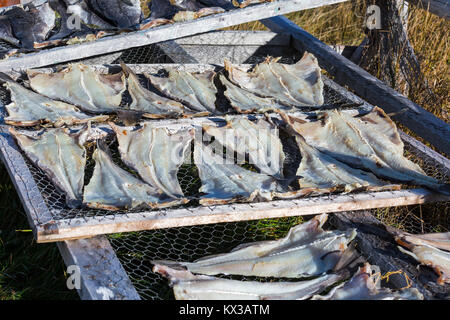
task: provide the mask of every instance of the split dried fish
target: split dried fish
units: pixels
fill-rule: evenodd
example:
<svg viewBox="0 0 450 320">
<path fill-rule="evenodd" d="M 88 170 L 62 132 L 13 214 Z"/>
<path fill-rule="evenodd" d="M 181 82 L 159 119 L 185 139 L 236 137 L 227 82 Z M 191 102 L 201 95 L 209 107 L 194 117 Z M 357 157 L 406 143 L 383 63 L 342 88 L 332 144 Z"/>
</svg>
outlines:
<svg viewBox="0 0 450 320">
<path fill-rule="evenodd" d="M 183 115 L 185 108 L 181 103 L 161 96 L 148 90 L 141 85 L 138 77 L 132 70 L 123 63 L 121 63 L 122 69 L 127 78 L 128 88 L 128 92 L 131 94 L 132 102 L 129 109 L 144 112 L 143 116 L 149 118 L 161 118 L 179 116 Z"/>
<path fill-rule="evenodd" d="M 73 134 L 67 128 L 48 129 L 44 131 L 39 135 L 35 137 L 31 137 L 23 133 L 18 132 L 13 127 L 8 130 L 16 139 L 20 147 L 34 164 L 45 172 L 56 187 L 66 194 L 66 202 L 69 207 L 74 208 L 81 204 L 83 183 L 84 181 L 84 170 L 86 162 L 86 151 L 83 145 L 89 133 L 89 126 Z"/>
<path fill-rule="evenodd" d="M 215 74 L 213 71 L 207 71 L 200 73 L 192 73 L 185 71 L 173 69 L 170 69 L 168 78 L 155 76 L 146 74 L 147 77 L 156 88 L 167 96 L 180 102 L 188 106 L 190 109 L 201 112 L 207 112 L 216 113 L 215 103 L 217 90 L 213 81 Z"/>
<path fill-rule="evenodd" d="M 219 0 L 219 3 L 210 5 L 206 4 L 206 6 L 199 1 L 191 0 L 152 0 L 149 5 L 149 8 L 151 12 L 150 19 L 166 18 L 171 19 L 174 21 L 187 21 L 196 19 L 205 16 L 225 12 L 225 10 L 219 6 L 224 2 Z M 218 5 L 219 7 L 215 6 Z"/>
<path fill-rule="evenodd" d="M 288 116 L 294 130 L 304 137 L 307 144 L 332 157 L 351 166 L 368 170 L 382 178 L 424 186 L 442 192 L 449 192 L 448 187 L 435 179 L 427 176 L 420 167 L 403 156 L 404 145 L 392 120 L 380 108 L 376 107 L 369 113 L 359 118 L 337 110 L 325 111 L 318 114 L 319 120 L 306 122 L 293 116 Z"/>
<path fill-rule="evenodd" d="M 228 60 L 223 61 L 231 81 L 242 88 L 262 97 L 273 98 L 278 102 L 287 106 L 294 106 L 298 107 L 305 106 L 318 106 L 323 105 L 324 101 L 323 92 L 323 82 L 321 78 L 321 72 L 316 58 L 311 53 L 305 53 L 301 60 L 292 65 L 278 63 L 279 58 L 269 58 L 265 61 L 255 66 L 253 70 L 249 72 L 237 66 L 232 65 Z"/>
<path fill-rule="evenodd" d="M 231 105 L 237 112 L 242 113 L 251 113 L 256 112 L 263 113 L 276 110 L 291 110 L 293 107 L 288 107 L 278 103 L 272 98 L 266 98 L 260 97 L 256 95 L 251 92 L 241 88 L 230 82 L 225 76 L 221 75 L 219 77 L 221 82 L 225 85 L 226 89 L 224 94 L 229 100 Z"/>
<path fill-rule="evenodd" d="M 279 179 L 283 179 L 283 166 L 285 155 L 283 151 L 283 147 L 279 138 L 277 127 L 261 119 L 256 122 L 253 122 L 245 118 L 235 117 L 231 118 L 227 116 L 225 118 L 227 124 L 222 127 L 207 125 L 203 125 L 203 128 L 207 134 L 214 137 L 216 141 L 231 151 L 235 151 L 240 159 L 244 160 L 246 155 L 248 155 L 250 163 L 254 165 L 263 173 Z"/>
<path fill-rule="evenodd" d="M 83 203 L 89 207 L 94 208 L 109 210 L 132 209 L 138 207 L 161 208 L 186 203 L 187 199 L 172 199 L 165 197 L 163 191 L 142 181 L 127 171 L 116 165 L 108 154 L 108 149 L 100 143 L 98 148 L 94 151 L 93 158 L 95 161 L 95 166 L 93 175 L 88 185 L 84 187 Z"/>
<path fill-rule="evenodd" d="M 108 116 L 91 116 L 84 113 L 74 106 L 63 102 L 53 100 L 38 94 L 32 91 L 27 89 L 13 81 L 8 81 L 3 85 L 11 92 L 11 103 L 5 106 L 9 116 L 4 119 L 7 124 L 18 126 L 34 126 L 43 123 L 52 123 L 55 127 L 59 127 L 63 125 L 71 125 L 93 121 L 103 121 L 107 120 Z"/>
<path fill-rule="evenodd" d="M 323 296 L 317 295 L 312 297 L 312 300 L 423 300 L 423 295 L 415 288 L 408 288 L 394 292 L 387 288 L 380 288 L 379 281 L 374 281 L 375 275 L 372 274 L 372 266 L 367 262 L 363 267 L 359 268 L 355 275 L 347 282 L 333 288 L 327 295 Z"/>
<path fill-rule="evenodd" d="M 166 265 L 172 268 L 185 268 L 194 273 L 209 275 L 225 274 L 251 276 L 270 277 L 285 277 L 296 278 L 320 275 L 334 268 L 340 259 L 348 244 L 353 240 L 356 235 L 355 228 L 344 231 L 325 231 L 321 228 L 327 219 L 327 214 L 322 214 L 303 224 L 293 227 L 285 237 L 278 240 L 258 242 L 240 245 L 228 253 L 203 258 L 191 263 L 187 262 L 153 261 L 154 264 Z"/>
<path fill-rule="evenodd" d="M 145 30 L 159 26 L 167 24 L 173 23 L 173 21 L 168 19 L 160 18 L 155 19 L 149 18 L 142 21 L 141 22 L 139 26 L 139 30 Z"/>
<path fill-rule="evenodd" d="M 0 15 L 0 39 L 9 43 L 16 46 L 20 46 L 20 41 L 16 38 L 14 37 L 11 25 L 6 15 L 2 15 L 1 17 Z"/>
<path fill-rule="evenodd" d="M 37 92 L 50 98 L 60 100 L 77 106 L 82 110 L 94 113 L 111 113 L 118 109 L 122 99 L 122 95 L 126 88 L 125 77 L 123 72 L 112 74 L 101 74 L 97 72 L 90 67 L 81 63 L 69 64 L 67 68 L 59 72 L 48 74 L 33 70 L 28 70 L 27 72 L 31 88 Z"/>
<path fill-rule="evenodd" d="M 450 232 L 437 233 L 421 234 L 413 234 L 402 231 L 397 229 L 393 230 L 393 228 L 389 228 L 389 231 L 393 233 L 397 239 L 399 239 L 403 242 L 410 243 L 416 245 L 429 245 L 442 250 L 450 251 Z"/>
<path fill-rule="evenodd" d="M 135 130 L 119 127 L 110 122 L 110 125 L 116 134 L 119 144 L 119 152 L 124 163 L 135 170 L 144 181 L 155 188 L 160 190 L 169 197 L 176 198 L 180 198 L 184 197 L 183 193 L 178 181 L 177 174 L 180 167 L 185 161 L 186 155 L 190 152 L 191 142 L 194 136 L 194 129 L 182 129 L 174 133 L 170 133 L 165 127 L 155 127 L 148 123 L 144 123 L 140 129 Z"/>
<path fill-rule="evenodd" d="M 203 145 L 202 141 L 194 140 L 195 145 L 194 150 L 194 162 L 198 169 L 202 185 L 199 191 L 203 194 L 199 202 L 203 205 L 222 204 L 237 201 L 250 201 L 261 200 L 270 201 L 273 197 L 274 193 L 284 191 L 274 178 L 262 173 L 257 173 L 243 168 L 235 164 L 234 161 L 226 161 L 221 155 L 213 153 L 213 149 L 209 146 Z"/>
<path fill-rule="evenodd" d="M 139 24 L 139 23 L 143 17 L 143 15 L 140 4 L 141 0 L 86 0 L 87 4 L 91 11 L 95 13 L 111 24 L 117 27 L 121 28 L 125 28 L 133 26 Z"/>
<path fill-rule="evenodd" d="M 295 282 L 269 282 L 243 281 L 233 280 L 201 275 L 195 275 L 186 270 L 176 270 L 164 265 L 157 264 L 153 267 L 153 271 L 169 278 L 176 300 L 280 300 L 307 299 L 313 295 L 321 292 L 335 283 L 343 279 L 343 274 L 327 274 L 312 280 Z"/>
<path fill-rule="evenodd" d="M 175 14 L 172 19 L 175 22 L 181 22 L 193 20 L 210 15 L 217 14 L 225 12 L 226 11 L 222 8 L 218 7 L 211 7 L 206 8 L 203 8 L 197 11 L 180 11 Z"/>
<path fill-rule="evenodd" d="M 396 241 L 401 245 L 408 249 L 408 251 L 400 247 L 398 248 L 403 252 L 411 256 L 421 263 L 430 267 L 439 275 L 437 282 L 438 284 L 443 285 L 446 283 L 450 283 L 450 252 L 439 249 L 427 243 L 417 244 L 410 242 L 411 238 L 401 237 L 396 237 Z"/>
<path fill-rule="evenodd" d="M 5 14 L 11 26 L 14 37 L 20 40 L 21 47 L 28 49 L 34 49 L 36 43 L 44 42 L 55 25 L 55 13 L 47 2 L 37 7 L 32 4 L 29 4 L 24 7 L 15 6 L 6 12 Z"/>
<path fill-rule="evenodd" d="M 295 129 L 295 125 L 292 121 L 292 117 L 280 112 L 282 118 L 287 124 L 287 129 L 294 135 L 302 157 L 296 176 L 300 177 L 299 182 L 300 190 L 292 192 L 292 194 L 303 195 L 327 193 L 338 191 L 349 192 L 360 189 L 370 190 L 374 191 L 386 189 L 397 189 L 401 186 L 389 185 L 378 179 L 372 173 L 353 168 L 325 153 L 309 145 L 302 136 Z"/>
</svg>

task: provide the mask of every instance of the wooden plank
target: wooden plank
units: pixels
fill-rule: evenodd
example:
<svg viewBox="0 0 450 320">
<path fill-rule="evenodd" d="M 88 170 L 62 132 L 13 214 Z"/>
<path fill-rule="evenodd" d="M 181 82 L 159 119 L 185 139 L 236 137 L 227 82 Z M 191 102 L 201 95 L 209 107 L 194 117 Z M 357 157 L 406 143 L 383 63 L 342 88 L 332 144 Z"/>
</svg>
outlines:
<svg viewBox="0 0 450 320">
<path fill-rule="evenodd" d="M 271 30 L 277 32 L 290 32 L 294 39 L 293 44 L 299 51 L 308 51 L 314 54 L 318 59 L 320 66 L 333 76 L 333 80 L 341 85 L 347 86 L 368 102 L 372 104 L 380 107 L 388 113 L 398 113 L 391 117 L 407 127 L 432 144 L 439 150 L 450 156 L 450 140 L 442 137 L 450 137 L 450 125 L 414 103 L 346 58 L 340 55 L 327 45 L 302 29 L 285 17 L 275 17 L 261 21 Z"/>
<path fill-rule="evenodd" d="M 424 189 L 404 190 L 341 195 L 331 195 L 292 200 L 282 200 L 267 202 L 219 205 L 206 207 L 200 207 L 131 213 L 124 215 L 112 215 L 105 216 L 100 219 L 93 217 L 86 217 L 67 220 L 59 220 L 55 222 L 56 231 L 50 233 L 42 232 L 37 235 L 37 242 L 48 242 L 79 238 L 103 234 L 177 227 L 207 224 L 253 220 L 265 218 L 273 218 L 317 214 L 395 206 L 402 206 L 430 202 L 450 200 L 450 196 L 446 196 Z"/>
<path fill-rule="evenodd" d="M 58 242 L 57 244 L 61 254 L 67 266 L 77 265 L 79 269 L 80 286 L 77 290 L 82 300 L 140 300 L 139 296 L 117 257 L 107 238 L 103 236 L 99 236 L 94 238 Z"/>
<path fill-rule="evenodd" d="M 450 19 L 450 0 L 408 0 L 408 2 L 441 17 L 448 19 Z"/>
<path fill-rule="evenodd" d="M 122 50 L 179 38 L 195 34 L 198 34 L 222 28 L 288 13 L 348 1 L 346 0 L 280 0 L 261 4 L 201 18 L 192 21 L 184 22 L 178 22 L 171 25 L 165 25 L 147 30 L 134 32 L 115 36 L 107 37 L 91 42 L 43 50 L 38 52 L 24 55 L 20 57 L 8 59 L 0 62 L 0 71 L 19 70 L 64 62 Z"/>
</svg>

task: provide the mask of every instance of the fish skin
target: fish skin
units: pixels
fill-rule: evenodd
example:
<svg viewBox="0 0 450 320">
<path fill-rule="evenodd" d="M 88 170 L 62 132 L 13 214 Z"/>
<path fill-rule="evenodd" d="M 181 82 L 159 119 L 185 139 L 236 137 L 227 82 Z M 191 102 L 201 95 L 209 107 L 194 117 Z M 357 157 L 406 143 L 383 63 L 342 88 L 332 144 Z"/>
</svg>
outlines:
<svg viewBox="0 0 450 320">
<path fill-rule="evenodd" d="M 135 130 L 131 130 L 124 127 L 119 127 L 110 122 L 110 127 L 115 131 L 119 144 L 119 150 L 123 162 L 135 170 L 145 182 L 152 186 L 161 190 L 167 196 L 176 199 L 184 197 L 181 187 L 178 182 L 177 173 L 179 168 L 183 163 L 190 148 L 194 133 L 194 129 L 180 130 L 174 133 L 169 133 L 167 129 L 162 127 L 156 128 L 149 123 L 144 123 L 140 129 Z"/>
<path fill-rule="evenodd" d="M 140 4 L 140 0 L 86 0 L 87 5 L 92 11 L 105 20 L 110 23 L 119 28 L 127 28 L 139 24 L 143 17 L 143 15 Z"/>
<path fill-rule="evenodd" d="M 344 231 L 323 231 L 321 227 L 327 218 L 323 215 L 304 226 L 299 226 L 292 228 L 286 237 L 280 240 L 259 242 L 239 246 L 229 253 L 203 258 L 192 263 L 186 262 L 154 261 L 153 263 L 166 265 L 170 267 L 186 267 L 190 272 L 208 275 L 227 274 L 236 275 L 270 277 L 284 277 L 295 278 L 319 275 L 333 269 L 340 259 L 348 244 L 353 240 L 356 235 L 355 228 Z"/>
<path fill-rule="evenodd" d="M 194 140 L 194 162 L 198 169 L 202 185 L 199 191 L 206 194 L 201 197 L 199 202 L 203 205 L 221 204 L 238 201 L 249 201 L 260 200 L 271 201 L 274 192 L 280 192 L 284 191 L 274 178 L 265 174 L 253 172 L 245 169 L 232 163 L 226 163 L 222 156 L 213 153 L 211 147 L 203 145 L 202 141 Z"/>
<path fill-rule="evenodd" d="M 52 123 L 55 127 L 59 127 L 63 125 L 71 125 L 83 123 L 90 121 L 94 122 L 98 122 L 107 120 L 108 116 L 91 116 L 84 113 L 74 106 L 63 102 L 52 100 L 27 89 L 15 82 L 9 81 L 3 85 L 11 92 L 11 103 L 5 106 L 9 116 L 4 119 L 7 124 L 18 126 L 33 126 L 42 123 Z"/>
<path fill-rule="evenodd" d="M 1 17 L 0 15 L 0 39 L 9 43 L 13 45 L 18 46 L 20 45 L 20 41 L 16 38 L 14 37 L 11 25 L 6 15 L 2 15 Z"/>
<path fill-rule="evenodd" d="M 151 209 L 168 207 L 188 202 L 186 199 L 169 199 L 165 198 L 161 190 L 147 184 L 123 169 L 114 164 L 105 147 L 100 143 L 98 148 L 94 151 L 93 158 L 96 162 L 93 175 L 91 179 L 84 189 L 83 198 L 83 203 L 90 208 L 109 210 L 132 209 L 137 207 L 144 206 L 151 208 Z"/>
<path fill-rule="evenodd" d="M 228 72 L 228 77 L 232 83 L 260 97 L 271 98 L 284 105 L 291 107 L 300 107 L 304 106 L 321 108 L 319 107 L 324 104 L 323 89 L 323 82 L 321 78 L 321 70 L 315 57 L 307 51 L 296 64 L 290 65 L 278 63 L 279 58 L 269 58 L 265 61 L 256 65 L 251 72 L 234 65 L 229 61 L 225 59 L 224 62 L 225 68 Z"/>
<path fill-rule="evenodd" d="M 195 111 L 217 113 L 216 110 L 215 105 L 217 89 L 214 84 L 213 80 L 216 72 L 210 71 L 206 71 L 202 73 L 192 73 L 180 70 L 170 69 L 168 78 L 162 77 L 158 77 L 148 74 L 144 74 L 154 86 L 161 92 L 167 96 L 182 103 Z"/>
<path fill-rule="evenodd" d="M 173 287 L 174 295 L 177 300 L 281 300 L 306 299 L 317 293 L 319 293 L 343 278 L 343 274 L 327 274 L 312 280 L 293 282 L 268 282 L 246 281 L 240 281 L 200 275 L 194 275 L 187 270 L 175 270 L 163 265 L 156 264 L 153 268 L 153 272 L 158 273 L 168 278 Z"/>
<path fill-rule="evenodd" d="M 423 300 L 424 298 L 422 294 L 415 288 L 409 288 L 394 292 L 387 288 L 379 288 L 379 283 L 377 283 L 373 280 L 374 276 L 372 274 L 372 266 L 367 262 L 363 267 L 359 268 L 353 277 L 347 282 L 335 287 L 325 296 L 316 295 L 311 298 L 311 300 Z"/>
<path fill-rule="evenodd" d="M 50 98 L 63 101 L 75 105 L 85 111 L 96 113 L 110 113 L 119 109 L 123 93 L 126 89 L 125 75 L 121 71 L 120 73 L 103 75 L 96 72 L 89 66 L 79 63 L 69 64 L 67 68 L 59 72 L 47 74 L 32 70 L 27 70 L 27 74 L 30 81 L 31 88 L 37 92 Z"/>
<path fill-rule="evenodd" d="M 181 116 L 185 111 L 184 106 L 178 102 L 159 95 L 148 90 L 141 85 L 137 76 L 132 70 L 123 63 L 121 63 L 122 69 L 127 78 L 128 90 L 132 98 L 132 104 L 128 107 L 133 110 L 144 112 L 144 116 L 150 118 L 160 118 Z"/>
<path fill-rule="evenodd" d="M 420 167 L 403 156 L 403 143 L 399 136 L 396 126 L 380 108 L 376 107 L 369 113 L 362 117 L 354 117 L 338 110 L 323 111 L 318 114 L 320 120 L 307 122 L 302 120 L 298 121 L 293 116 L 289 116 L 293 129 L 304 138 L 307 144 L 350 166 L 368 170 L 379 177 L 386 179 L 420 185 L 445 193 L 446 186 L 435 179 L 427 176 Z"/>
<path fill-rule="evenodd" d="M 215 140 L 228 149 L 236 152 L 241 159 L 245 159 L 245 154 L 248 154 L 250 163 L 256 166 L 263 173 L 279 179 L 283 179 L 283 165 L 285 156 L 281 142 L 278 135 L 278 128 L 261 119 L 255 123 L 245 118 L 231 118 L 226 115 L 225 119 L 227 123 L 225 127 L 219 127 L 208 125 L 203 125 L 203 129 L 207 134 L 215 137 Z"/>
<path fill-rule="evenodd" d="M 90 129 L 90 124 L 75 134 L 70 134 L 67 128 L 48 129 L 36 137 L 31 137 L 17 131 L 13 127 L 9 128 L 9 132 L 15 137 L 20 147 L 31 161 L 38 167 L 44 171 L 57 188 L 66 194 L 66 203 L 68 207 L 75 208 L 81 206 L 82 193 L 84 178 L 84 170 L 86 162 L 86 151 L 83 145 L 83 138 Z"/>
<path fill-rule="evenodd" d="M 394 235 L 395 237 L 403 242 L 408 243 L 415 245 L 429 245 L 442 250 L 450 251 L 450 232 L 435 233 L 421 234 L 412 234 L 395 228 L 389 227 L 388 231 Z"/>
<path fill-rule="evenodd" d="M 45 3 L 37 7 L 30 4 L 27 7 L 28 11 L 23 8 L 16 6 L 6 12 L 5 14 L 10 23 L 14 37 L 20 40 L 21 47 L 28 49 L 34 49 L 34 44 L 45 41 L 50 32 L 55 25 L 55 14 L 48 3 Z"/>
<path fill-rule="evenodd" d="M 427 243 L 417 244 L 408 241 L 407 237 L 395 237 L 397 243 L 404 247 L 408 249 L 408 250 L 403 249 L 402 247 L 398 247 L 400 251 L 401 251 L 413 257 L 419 262 L 432 268 L 439 277 L 437 280 L 438 285 L 443 285 L 450 282 L 450 252 L 439 249 Z"/>
<path fill-rule="evenodd" d="M 166 18 L 171 19 L 177 12 L 182 11 L 189 11 L 194 12 L 205 7 L 194 0 L 152 0 L 148 5 L 151 12 L 150 17 L 151 19 Z"/>
</svg>

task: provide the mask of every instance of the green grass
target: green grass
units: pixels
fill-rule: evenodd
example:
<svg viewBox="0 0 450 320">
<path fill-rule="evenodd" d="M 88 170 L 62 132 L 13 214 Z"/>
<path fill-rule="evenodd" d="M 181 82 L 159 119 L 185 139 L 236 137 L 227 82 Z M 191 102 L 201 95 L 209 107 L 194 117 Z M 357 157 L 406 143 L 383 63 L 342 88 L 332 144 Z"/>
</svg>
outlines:
<svg viewBox="0 0 450 320">
<path fill-rule="evenodd" d="M 77 292 L 66 289 L 65 267 L 64 263 L 55 244 L 37 244 L 34 239 L 20 201 L 15 190 L 3 165 L 0 163 L 0 300 L 35 299 L 78 299 Z"/>
</svg>

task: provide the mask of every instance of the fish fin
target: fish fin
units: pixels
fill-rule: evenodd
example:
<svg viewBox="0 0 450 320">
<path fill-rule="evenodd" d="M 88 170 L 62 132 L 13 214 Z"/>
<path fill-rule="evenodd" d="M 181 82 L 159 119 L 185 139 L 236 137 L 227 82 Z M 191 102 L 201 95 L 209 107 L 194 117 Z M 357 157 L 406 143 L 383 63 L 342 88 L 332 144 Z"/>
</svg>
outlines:
<svg viewBox="0 0 450 320">
<path fill-rule="evenodd" d="M 361 255 L 357 252 L 356 247 L 356 243 L 352 242 L 342 254 L 339 260 L 333 269 L 334 272 L 339 272 L 349 267 L 352 267 L 359 263 L 364 261 Z"/>
</svg>

